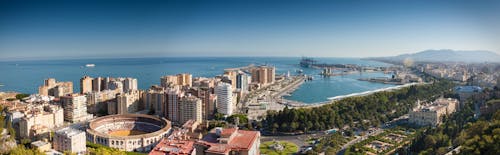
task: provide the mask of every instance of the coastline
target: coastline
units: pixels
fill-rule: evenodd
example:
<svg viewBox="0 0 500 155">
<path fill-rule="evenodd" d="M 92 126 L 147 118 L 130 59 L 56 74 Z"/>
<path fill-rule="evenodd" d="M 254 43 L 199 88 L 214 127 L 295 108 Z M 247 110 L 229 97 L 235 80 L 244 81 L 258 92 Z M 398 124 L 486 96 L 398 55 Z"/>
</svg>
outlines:
<svg viewBox="0 0 500 155">
<path fill-rule="evenodd" d="M 338 101 L 342 99 L 350 97 L 354 97 L 370 95 L 374 93 L 386 91 L 390 91 L 400 89 L 406 87 L 413 86 L 411 85 L 429 84 L 427 83 L 409 83 L 407 84 L 394 86 L 392 87 L 382 88 L 374 90 L 366 91 L 357 93 L 353 93 L 345 95 L 341 95 L 332 97 L 329 97 L 327 101 L 312 103 L 305 103 L 297 101 L 282 99 L 283 100 L 287 102 L 286 105 L 288 105 L 292 107 L 293 108 L 305 108 L 318 107 L 324 105 L 333 103 L 334 101 Z"/>
</svg>

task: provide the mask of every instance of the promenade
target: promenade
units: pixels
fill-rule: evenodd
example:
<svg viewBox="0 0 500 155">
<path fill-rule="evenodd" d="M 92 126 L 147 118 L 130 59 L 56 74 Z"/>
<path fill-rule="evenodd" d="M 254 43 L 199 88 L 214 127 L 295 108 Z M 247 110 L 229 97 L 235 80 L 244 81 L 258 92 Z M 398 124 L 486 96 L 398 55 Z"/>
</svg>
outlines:
<svg viewBox="0 0 500 155">
<path fill-rule="evenodd" d="M 282 110 L 285 106 L 282 101 L 283 96 L 293 92 L 296 89 L 304 82 L 305 78 L 304 76 L 294 76 L 287 79 L 281 80 L 274 83 L 268 86 L 266 86 L 249 94 L 240 105 L 241 105 L 240 109 L 244 109 L 248 110 L 247 113 L 249 119 L 254 120 L 260 120 L 262 116 L 264 116 L 268 110 L 273 110 L 277 111 Z"/>
</svg>

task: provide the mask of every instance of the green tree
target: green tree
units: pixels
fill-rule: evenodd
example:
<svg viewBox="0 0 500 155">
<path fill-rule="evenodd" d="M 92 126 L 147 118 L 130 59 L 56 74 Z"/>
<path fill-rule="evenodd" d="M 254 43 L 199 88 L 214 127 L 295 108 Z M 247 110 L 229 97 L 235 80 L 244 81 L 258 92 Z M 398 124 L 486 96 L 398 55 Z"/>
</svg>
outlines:
<svg viewBox="0 0 500 155">
<path fill-rule="evenodd" d="M 23 145 L 18 145 L 16 148 L 12 149 L 10 153 L 8 154 L 13 155 L 43 155 L 45 154 L 37 150 L 33 149 L 29 149 L 27 148 Z"/>
<path fill-rule="evenodd" d="M 224 120 L 224 114 L 220 113 L 216 113 L 214 116 L 214 119 L 217 120 Z"/>
<path fill-rule="evenodd" d="M 7 129 L 9 133 L 11 139 L 14 139 L 16 137 L 16 133 L 13 127 L 12 128 L 12 123 L 8 122 L 7 125 Z"/>
<path fill-rule="evenodd" d="M 29 97 L 29 94 L 18 94 L 14 97 L 16 97 L 16 99 L 21 100 L 24 98 Z"/>
</svg>

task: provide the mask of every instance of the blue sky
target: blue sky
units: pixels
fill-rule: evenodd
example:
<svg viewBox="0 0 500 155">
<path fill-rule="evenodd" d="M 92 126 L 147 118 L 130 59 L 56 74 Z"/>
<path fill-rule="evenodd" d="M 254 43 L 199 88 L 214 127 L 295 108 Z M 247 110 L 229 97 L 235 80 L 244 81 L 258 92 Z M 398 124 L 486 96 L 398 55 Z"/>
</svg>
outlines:
<svg viewBox="0 0 500 155">
<path fill-rule="evenodd" d="M 245 0 L 231 1 L 105 1 L 0 1 L 0 59 L 31 59 L 64 58 L 183 56 L 298 56 L 343 57 L 389 56 L 405 53 L 412 53 L 429 49 L 486 50 L 500 53 L 500 1 L 320 1 L 249 1 Z"/>
</svg>

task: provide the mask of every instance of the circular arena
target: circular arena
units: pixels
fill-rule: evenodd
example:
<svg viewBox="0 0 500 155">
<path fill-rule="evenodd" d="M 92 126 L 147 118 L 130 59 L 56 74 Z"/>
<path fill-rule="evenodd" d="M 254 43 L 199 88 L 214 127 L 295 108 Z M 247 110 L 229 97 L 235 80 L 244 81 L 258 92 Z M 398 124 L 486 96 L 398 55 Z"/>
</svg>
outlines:
<svg viewBox="0 0 500 155">
<path fill-rule="evenodd" d="M 163 118 L 160 118 L 155 116 L 139 114 L 122 114 L 120 115 L 110 115 L 101 117 L 91 120 L 86 131 L 87 141 L 107 146 L 121 150 L 126 151 L 143 152 L 150 151 L 163 137 L 167 137 L 171 128 L 171 122 Z"/>
</svg>

